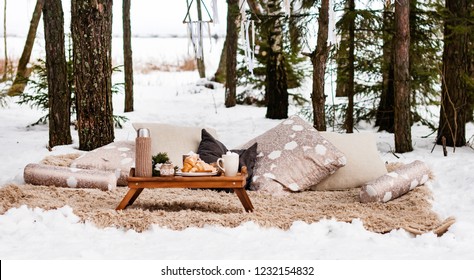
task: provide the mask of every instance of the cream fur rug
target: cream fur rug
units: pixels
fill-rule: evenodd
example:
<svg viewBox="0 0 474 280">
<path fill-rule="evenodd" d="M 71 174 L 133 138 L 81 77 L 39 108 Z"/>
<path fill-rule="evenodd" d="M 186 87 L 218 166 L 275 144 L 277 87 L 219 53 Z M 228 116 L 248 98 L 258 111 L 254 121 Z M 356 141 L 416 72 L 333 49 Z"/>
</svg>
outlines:
<svg viewBox="0 0 474 280">
<path fill-rule="evenodd" d="M 349 223 L 354 219 L 360 219 L 366 229 L 378 233 L 383 233 L 402 228 L 414 234 L 419 234 L 432 231 L 441 236 L 455 220 L 450 218 L 443 221 L 431 209 L 431 191 L 425 186 L 421 186 L 401 197 L 386 203 L 376 203 L 360 204 L 359 199 L 359 188 L 345 191 L 309 191 L 291 194 L 285 197 L 276 197 L 256 192 L 247 192 L 256 210 L 252 213 L 246 213 L 235 194 L 205 190 L 175 189 L 145 189 L 132 206 L 122 211 L 114 210 L 129 188 L 122 187 L 106 192 L 94 189 L 71 189 L 48 186 L 18 185 L 11 184 L 0 188 L 0 214 L 4 214 L 8 209 L 25 205 L 32 208 L 38 207 L 46 210 L 55 209 L 68 205 L 73 208 L 74 212 L 83 222 L 88 221 L 99 227 L 114 227 L 135 230 L 139 232 L 149 229 L 154 224 L 176 230 L 181 230 L 191 227 L 202 227 L 206 225 L 217 225 L 225 227 L 236 227 L 245 222 L 252 221 L 263 227 L 275 227 L 287 230 L 296 220 L 311 223 L 317 222 L 322 219 L 333 219 Z M 68 165 L 68 159 L 51 157 L 42 163 Z M 70 161 L 75 156 L 69 156 Z"/>
</svg>

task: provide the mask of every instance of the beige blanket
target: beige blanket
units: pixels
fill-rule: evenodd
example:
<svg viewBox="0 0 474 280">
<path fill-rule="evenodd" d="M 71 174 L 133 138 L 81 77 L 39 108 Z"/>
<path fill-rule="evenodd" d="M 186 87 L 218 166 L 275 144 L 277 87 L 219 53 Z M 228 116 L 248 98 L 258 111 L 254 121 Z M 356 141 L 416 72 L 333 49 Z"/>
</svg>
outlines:
<svg viewBox="0 0 474 280">
<path fill-rule="evenodd" d="M 114 211 L 128 188 L 118 188 L 109 192 L 93 189 L 74 189 L 27 185 L 15 185 L 11 184 L 0 189 L 0 214 L 5 213 L 8 209 L 25 205 L 32 208 L 37 207 L 48 210 L 55 209 L 68 205 L 74 209 L 74 213 L 80 217 L 82 221 L 91 221 L 99 227 L 114 227 L 144 231 L 154 224 L 176 230 L 180 230 L 190 227 L 202 227 L 206 225 L 218 225 L 226 227 L 235 227 L 247 221 L 252 221 L 264 227 L 276 227 L 287 230 L 294 221 L 316 222 L 322 219 L 335 219 L 339 221 L 350 222 L 354 219 L 360 219 L 367 230 L 384 234 L 394 229 L 403 228 L 415 234 L 431 231 L 441 235 L 450 224 L 450 219 L 444 222 L 431 210 L 430 191 L 424 185 L 401 197 L 390 202 L 361 204 L 358 200 L 359 190 L 317 192 L 313 191 L 302 192 L 279 198 L 250 191 L 249 196 L 255 208 L 254 213 L 245 213 L 240 202 L 235 194 L 204 190 L 172 189 L 146 189 L 132 206 L 122 211 Z"/>
<path fill-rule="evenodd" d="M 451 217 L 443 221 L 431 208 L 431 191 L 425 186 L 421 186 L 394 200 L 384 203 L 359 203 L 359 188 L 343 191 L 309 191 L 294 193 L 284 197 L 277 197 L 257 192 L 247 192 L 256 210 L 252 213 L 246 213 L 236 195 L 232 193 L 217 192 L 209 190 L 171 189 L 145 189 L 132 206 L 122 211 L 114 211 L 128 189 L 125 187 L 106 192 L 94 189 L 72 189 L 47 186 L 19 185 L 9 184 L 0 189 L 0 214 L 4 214 L 9 209 L 23 205 L 33 208 L 38 207 L 46 210 L 59 208 L 68 205 L 73 208 L 74 212 L 83 222 L 88 221 L 99 227 L 114 227 L 135 230 L 139 232 L 149 229 L 152 224 L 176 230 L 181 230 L 191 227 L 202 227 L 206 225 L 217 225 L 227 227 L 236 227 L 245 222 L 252 221 L 263 227 L 276 227 L 286 230 L 296 221 L 312 223 L 325 219 L 333 219 L 344 222 L 350 222 L 355 219 L 360 219 L 367 230 L 379 233 L 384 233 L 401 228 L 415 234 L 433 231 L 439 235 L 443 234 L 454 221 Z"/>
</svg>

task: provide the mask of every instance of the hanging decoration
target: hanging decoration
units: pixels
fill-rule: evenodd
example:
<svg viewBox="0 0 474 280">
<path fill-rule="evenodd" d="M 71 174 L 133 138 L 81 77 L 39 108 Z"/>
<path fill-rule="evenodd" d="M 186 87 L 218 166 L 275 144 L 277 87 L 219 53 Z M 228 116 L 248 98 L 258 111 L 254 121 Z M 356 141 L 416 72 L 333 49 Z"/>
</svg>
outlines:
<svg viewBox="0 0 474 280">
<path fill-rule="evenodd" d="M 203 39 L 204 33 L 207 29 L 207 34 L 210 41 L 211 41 L 210 23 L 214 22 L 203 0 L 198 0 L 205 10 L 207 15 L 207 20 L 203 20 L 199 14 L 198 16 L 198 20 L 192 20 L 190 11 L 194 0 L 189 1 L 187 0 L 187 12 L 183 21 L 187 26 L 188 47 L 192 46 L 194 53 L 196 59 L 203 59 Z M 217 1 L 213 0 L 213 13 L 216 18 L 217 16 Z"/>
<path fill-rule="evenodd" d="M 243 43 L 244 54 L 247 65 L 249 71 L 253 76 L 253 71 L 255 63 L 255 21 L 248 18 L 245 12 L 247 5 L 246 0 L 239 0 L 239 4 L 241 16 L 241 21 L 240 36 Z"/>
<path fill-rule="evenodd" d="M 336 33 L 336 21 L 335 16 L 334 7 L 332 4 L 332 0 L 329 0 L 329 17 L 328 36 L 328 45 L 338 45 L 338 41 Z"/>
<path fill-rule="evenodd" d="M 209 37 L 210 37 L 210 31 L 209 22 L 195 21 L 190 21 L 192 22 L 187 22 L 187 33 L 189 42 L 188 45 L 191 45 L 193 49 L 196 58 L 199 59 L 203 58 L 203 38 L 202 40 L 203 34 L 203 30 L 207 29 Z"/>
<path fill-rule="evenodd" d="M 289 0 L 284 0 L 284 10 L 286 15 L 289 16 L 290 16 L 291 13 L 290 2 Z"/>
<path fill-rule="evenodd" d="M 213 0 L 212 3 L 213 19 L 213 23 L 215 24 L 219 24 L 220 22 L 219 23 L 218 7 L 217 0 Z"/>
</svg>

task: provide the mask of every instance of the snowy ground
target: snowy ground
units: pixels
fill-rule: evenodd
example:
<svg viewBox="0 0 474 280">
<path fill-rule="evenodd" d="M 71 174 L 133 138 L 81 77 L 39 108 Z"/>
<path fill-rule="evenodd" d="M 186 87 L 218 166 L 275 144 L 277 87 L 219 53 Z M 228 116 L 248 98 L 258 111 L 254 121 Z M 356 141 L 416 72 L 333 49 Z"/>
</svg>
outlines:
<svg viewBox="0 0 474 280">
<path fill-rule="evenodd" d="M 252 223 L 247 223 L 233 229 L 213 226 L 174 231 L 156 226 L 142 233 L 112 228 L 100 229 L 89 223 L 80 223 L 70 207 L 49 211 L 24 207 L 10 210 L 0 217 L 0 259 L 220 259 L 399 259 L 474 259 L 474 192 L 471 185 L 474 180 L 474 150 L 468 147 L 458 148 L 454 154 L 450 148 L 448 157 L 444 157 L 440 147 L 436 147 L 432 154 L 433 136 L 422 138 L 430 132 L 425 126 L 413 126 L 414 151 L 396 157 L 390 152 L 393 148 L 393 134 L 378 133 L 378 147 L 383 160 L 409 162 L 418 159 L 427 162 L 435 172 L 436 180 L 429 185 L 434 194 L 433 208 L 442 217 L 455 216 L 457 221 L 442 238 L 430 233 L 415 237 L 402 230 L 398 230 L 385 234 L 376 234 L 365 230 L 359 220 L 348 223 L 326 220 L 312 224 L 297 222 L 287 231 L 276 229 L 264 229 Z M 216 129 L 222 142 L 231 147 L 241 144 L 276 125 L 279 121 L 265 119 L 265 109 L 251 106 L 238 106 L 227 109 L 224 105 L 223 87 L 212 90 L 200 86 L 197 72 L 153 72 L 146 74 L 135 74 L 135 112 L 123 114 L 123 94 L 114 98 L 114 113 L 126 116 L 131 120 L 115 132 L 116 140 L 133 140 L 136 135 L 130 123 L 141 121 L 152 121 L 183 125 L 209 126 Z M 15 103 L 16 98 L 10 98 L 5 108 L 0 108 L 0 186 L 11 182 L 22 183 L 23 166 L 31 162 L 37 162 L 48 155 L 77 152 L 77 133 L 73 131 L 74 141 L 72 145 L 56 147 L 51 152 L 46 149 L 48 138 L 47 126 L 27 127 L 44 113 Z M 187 53 L 187 42 L 178 40 L 177 45 L 183 51 L 176 53 L 160 51 L 159 46 L 164 43 L 134 42 L 137 48 L 134 52 L 137 63 L 157 60 L 161 57 L 152 55 L 167 53 L 166 59 L 179 58 Z M 215 44 L 213 53 L 209 55 L 209 74 L 215 70 L 220 48 Z M 474 124 L 468 124 L 467 138 L 474 134 Z M 362 125 L 359 130 L 375 130 L 367 125 Z M 120 61 L 118 52 L 113 55 Z"/>
</svg>

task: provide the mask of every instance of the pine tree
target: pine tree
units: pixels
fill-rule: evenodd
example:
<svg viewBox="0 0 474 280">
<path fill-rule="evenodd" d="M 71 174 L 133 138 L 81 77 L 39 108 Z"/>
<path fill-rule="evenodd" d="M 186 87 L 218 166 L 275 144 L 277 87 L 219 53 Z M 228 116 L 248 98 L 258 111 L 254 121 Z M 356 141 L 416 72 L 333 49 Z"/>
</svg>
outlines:
<svg viewBox="0 0 474 280">
<path fill-rule="evenodd" d="M 124 112 L 132 112 L 134 109 L 134 104 L 133 83 L 134 85 L 133 76 L 133 62 L 131 40 L 131 33 L 130 12 L 131 0 L 123 0 L 123 13 L 122 17 L 123 23 L 123 42 L 124 58 L 125 92 L 125 101 Z"/>
<path fill-rule="evenodd" d="M 280 17 L 281 5 L 281 0 L 268 0 L 267 4 L 267 8 L 269 16 L 268 37 L 268 51 L 266 67 L 266 89 L 265 94 L 268 100 L 267 107 L 266 118 L 275 119 L 283 119 L 288 117 L 288 88 L 285 62 L 285 58 L 283 50 L 283 27 L 282 18 Z"/>
<path fill-rule="evenodd" d="M 269 87 L 278 87 L 278 91 L 287 93 L 286 97 L 282 97 L 280 102 L 274 102 L 280 108 L 270 109 L 275 112 L 287 112 L 290 99 L 299 104 L 305 102 L 305 100 L 298 91 L 289 92 L 290 89 L 298 89 L 301 85 L 303 80 L 310 72 L 306 63 L 307 59 L 301 51 L 304 44 L 304 28 L 312 29 L 310 25 L 311 20 L 307 20 L 298 14 L 304 13 L 307 6 L 312 7 L 314 0 L 308 1 L 312 4 L 306 4 L 297 11 L 291 6 L 289 15 L 283 12 L 281 5 L 281 1 L 278 1 L 278 8 L 271 14 L 267 8 L 262 9 L 259 3 L 266 7 L 267 1 L 246 0 L 250 8 L 248 17 L 255 25 L 255 42 L 250 42 L 251 47 L 255 47 L 253 73 L 251 74 L 248 67 L 247 60 L 242 59 L 238 60 L 238 84 L 249 88 L 238 95 L 237 103 L 256 104 L 260 106 L 267 106 L 268 112 L 269 94 L 273 91 Z M 276 55 L 270 48 L 270 44 L 274 44 L 275 41 L 270 37 L 281 39 L 279 43 L 281 56 L 279 55 L 283 63 L 279 67 L 285 71 L 285 79 L 278 78 L 279 84 L 275 85 L 276 81 L 275 77 L 271 78 L 274 82 L 268 80 L 269 76 L 267 71 L 269 70 L 268 62 L 270 58 L 269 54 Z M 281 31 L 276 32 L 282 36 L 275 36 L 276 33 L 272 33 L 275 29 L 275 21 L 279 21 L 279 27 Z M 239 58 L 243 58 L 244 50 L 239 48 Z M 277 118 L 285 118 L 283 114 Z M 278 71 L 272 70 L 274 74 Z M 287 90 L 282 90 L 284 86 Z"/>
<path fill-rule="evenodd" d="M 79 150 L 92 150 L 114 141 L 114 130 L 111 85 L 111 76 L 112 72 L 111 59 L 112 23 L 112 0 L 73 0 L 71 7 L 71 30 L 73 40 L 74 74 L 76 96 L 79 145 Z"/>
<path fill-rule="evenodd" d="M 446 1 L 445 7 L 447 12 L 445 20 L 444 37 L 442 94 L 437 143 L 442 145 L 442 138 L 446 138 L 446 145 L 451 146 L 462 146 L 466 144 L 465 126 L 467 117 L 466 113 L 468 109 L 467 79 L 470 65 L 468 47 L 469 38 L 466 26 L 467 19 L 469 18 L 469 0 L 461 0 L 457 1 Z"/>
<path fill-rule="evenodd" d="M 70 113 L 71 95 L 68 84 L 67 64 L 65 53 L 64 28 L 64 20 L 61 0 L 45 0 L 43 8 L 44 33 L 45 39 L 46 61 L 46 68 L 48 84 L 49 118 L 49 147 L 53 147 L 57 145 L 62 145 L 71 144 L 72 140 L 70 130 Z"/>
<path fill-rule="evenodd" d="M 410 95 L 411 91 L 410 86 L 409 59 L 410 39 L 410 27 L 409 16 L 410 4 L 409 0 L 398 0 L 395 4 L 395 37 L 396 37 L 394 53 L 395 57 L 394 81 L 395 93 L 395 120 L 394 124 L 395 142 L 395 148 L 396 152 L 401 153 L 408 152 L 413 150 L 411 136 L 411 108 L 410 104 L 411 100 Z"/>
<path fill-rule="evenodd" d="M 394 132 L 394 60 L 393 49 L 394 45 L 393 26 L 394 22 L 393 15 L 393 11 L 394 5 L 385 1 L 383 13 L 383 38 L 382 55 L 383 59 L 381 71 L 382 71 L 382 82 L 380 100 L 377 108 L 375 126 L 379 126 L 379 131 L 386 131 L 392 133 Z"/>
<path fill-rule="evenodd" d="M 1 79 L 2 82 L 7 80 L 8 67 L 8 63 L 7 38 L 7 31 L 6 33 L 7 27 L 7 0 L 4 0 L 4 19 L 3 26 L 4 46 L 4 60 L 5 58 L 4 65 L 4 71 L 3 76 Z"/>
<path fill-rule="evenodd" d="M 237 0 L 227 0 L 228 9 L 227 10 L 227 31 L 226 36 L 225 47 L 226 55 L 225 53 L 226 70 L 225 103 L 225 107 L 232 107 L 236 105 L 236 91 L 237 83 L 236 85 L 237 76 L 236 78 L 237 58 L 238 34 L 240 20 L 239 1 Z"/>
<path fill-rule="evenodd" d="M 316 49 L 311 54 L 311 60 L 313 67 L 313 88 L 312 93 L 313 119 L 313 126 L 319 131 L 326 131 L 325 106 L 326 96 L 324 92 L 324 79 L 326 68 L 326 64 L 329 53 L 329 49 L 327 45 L 328 35 L 329 13 L 329 0 L 322 0 L 320 9 L 319 10 L 319 24 Z"/>
<path fill-rule="evenodd" d="M 439 15 L 433 10 L 433 6 L 424 2 L 415 0 L 410 0 L 410 73 L 411 81 L 412 101 L 411 105 L 412 109 L 412 120 L 415 122 L 420 122 L 435 130 L 436 126 L 431 122 L 432 117 L 428 118 L 421 116 L 431 114 L 427 107 L 431 105 L 439 105 L 439 88 L 441 63 L 442 57 L 440 56 L 442 39 L 440 37 L 442 33 L 442 24 Z"/>
<path fill-rule="evenodd" d="M 466 112 L 466 122 L 474 121 L 474 1 L 470 0 L 469 3 L 469 20 L 470 24 L 468 27 L 468 37 L 469 43 L 468 47 L 469 53 L 468 52 L 470 64 L 469 71 L 469 76 L 467 85 L 468 97 L 468 101 L 469 105 Z"/>
<path fill-rule="evenodd" d="M 353 133 L 354 123 L 354 100 L 355 90 L 354 86 L 355 84 L 354 80 L 355 70 L 354 68 L 355 58 L 355 1 L 354 0 L 348 0 L 348 10 L 347 14 L 349 15 L 348 34 L 348 50 L 347 73 L 347 91 L 348 103 L 346 113 L 345 123 L 344 125 L 347 133 Z"/>
</svg>

